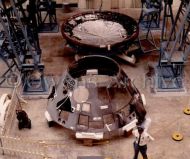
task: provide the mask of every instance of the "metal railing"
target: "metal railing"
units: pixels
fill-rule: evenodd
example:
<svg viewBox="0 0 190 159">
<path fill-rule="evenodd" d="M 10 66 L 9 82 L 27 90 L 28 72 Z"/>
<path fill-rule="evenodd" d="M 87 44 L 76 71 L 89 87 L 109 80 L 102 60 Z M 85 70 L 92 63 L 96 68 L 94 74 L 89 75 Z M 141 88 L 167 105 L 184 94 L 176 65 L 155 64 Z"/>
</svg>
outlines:
<svg viewBox="0 0 190 159">
<path fill-rule="evenodd" d="M 2 155 L 13 156 L 16 158 L 17 157 L 21 159 L 21 158 L 28 159 L 45 159 L 49 158 L 46 153 L 46 146 L 45 142 L 41 141 L 29 140 L 25 138 L 24 139 L 12 137 L 4 136 L 0 136 L 0 152 Z"/>
</svg>

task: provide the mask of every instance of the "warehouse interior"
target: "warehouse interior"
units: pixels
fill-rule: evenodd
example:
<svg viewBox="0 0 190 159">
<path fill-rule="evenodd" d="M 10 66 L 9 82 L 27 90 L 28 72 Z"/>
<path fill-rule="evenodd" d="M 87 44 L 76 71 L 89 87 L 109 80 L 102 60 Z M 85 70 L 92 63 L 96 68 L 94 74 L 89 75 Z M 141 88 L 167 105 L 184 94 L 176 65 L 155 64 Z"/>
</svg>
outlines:
<svg viewBox="0 0 190 159">
<path fill-rule="evenodd" d="M 189 0 L 0 0 L 0 19 L 1 23 L 0 40 L 0 158 L 5 159 L 129 159 L 134 158 L 134 145 L 135 138 L 133 131 L 140 127 L 155 140 L 147 143 L 147 153 L 148 159 L 188 159 L 190 146 L 190 66 L 189 62 L 190 44 L 190 5 Z M 144 159 L 140 152 L 137 159 Z"/>
</svg>

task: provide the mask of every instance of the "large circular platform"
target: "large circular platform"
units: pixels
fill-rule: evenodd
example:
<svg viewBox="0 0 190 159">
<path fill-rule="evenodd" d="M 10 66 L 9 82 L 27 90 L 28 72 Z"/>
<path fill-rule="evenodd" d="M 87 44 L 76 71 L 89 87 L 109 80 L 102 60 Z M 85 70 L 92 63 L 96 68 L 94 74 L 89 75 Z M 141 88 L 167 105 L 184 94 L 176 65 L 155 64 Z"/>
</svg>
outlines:
<svg viewBox="0 0 190 159">
<path fill-rule="evenodd" d="M 54 93 L 48 102 L 47 111 L 52 120 L 65 127 L 72 130 L 76 133 L 76 137 L 80 139 L 86 138 L 95 139 L 101 139 L 110 138 L 117 135 L 121 135 L 124 130 L 129 131 L 136 126 L 137 123 L 142 123 L 144 120 L 146 112 L 144 108 L 141 96 L 139 92 L 128 77 L 117 63 L 112 59 L 104 56 L 90 55 L 78 60 L 71 64 L 63 75 Z"/>
<path fill-rule="evenodd" d="M 63 37 L 67 40 L 67 42 L 73 46 L 81 47 L 85 49 L 94 49 L 105 50 L 105 49 L 109 51 L 123 45 L 128 45 L 130 44 L 137 38 L 138 34 L 138 26 L 135 20 L 132 18 L 126 15 L 120 13 L 108 11 L 93 11 L 89 12 L 84 12 L 80 14 L 75 15 L 71 17 L 66 20 L 65 21 L 62 26 L 62 33 Z"/>
</svg>

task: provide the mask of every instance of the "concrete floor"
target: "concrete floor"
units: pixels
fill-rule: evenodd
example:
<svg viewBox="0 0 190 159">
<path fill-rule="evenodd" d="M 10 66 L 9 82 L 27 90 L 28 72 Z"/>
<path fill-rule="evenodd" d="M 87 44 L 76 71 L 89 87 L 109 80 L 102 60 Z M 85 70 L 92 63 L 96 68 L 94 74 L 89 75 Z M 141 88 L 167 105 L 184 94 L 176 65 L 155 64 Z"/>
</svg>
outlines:
<svg viewBox="0 0 190 159">
<path fill-rule="evenodd" d="M 124 62 L 119 61 L 124 70 L 134 82 L 136 86 L 140 91 L 140 92 L 145 94 L 147 101 L 146 111 L 149 113 L 146 115 L 152 118 L 152 124 L 148 132 L 155 138 L 155 141 L 148 143 L 148 153 L 149 159 L 189 159 L 190 141 L 190 116 L 183 114 L 184 107 L 190 105 L 190 76 L 189 78 L 190 70 L 189 61 L 185 69 L 185 80 L 186 92 L 166 93 L 152 93 L 150 90 L 150 82 L 145 88 L 145 82 L 144 77 L 147 70 L 147 63 L 150 62 L 156 65 L 158 60 L 158 52 L 138 56 L 138 61 L 135 66 L 131 66 Z M 131 136 L 127 138 L 123 137 L 116 138 L 106 142 L 102 142 L 102 144 L 98 144 L 91 147 L 83 146 L 82 141 L 75 140 L 74 135 L 71 131 L 65 129 L 59 126 L 48 128 L 44 114 L 47 103 L 47 99 L 30 99 L 32 100 L 27 100 L 28 104 L 23 106 L 32 121 L 32 130 L 24 129 L 19 131 L 17 127 L 17 121 L 16 118 L 11 128 L 10 134 L 11 136 L 25 138 L 35 140 L 42 140 L 49 144 L 48 155 L 54 159 L 77 159 L 77 156 L 100 156 L 109 157 L 113 159 L 132 159 L 134 154 L 133 149 L 133 144 L 134 138 Z M 64 48 L 64 41 L 60 32 L 55 34 L 40 34 L 40 40 L 42 52 L 42 60 L 45 65 L 45 75 L 53 75 L 55 81 L 58 81 L 59 77 L 67 67 L 69 63 L 74 60 L 74 54 L 71 50 Z M 171 136 L 174 131 L 179 131 L 184 135 L 184 139 L 179 142 L 172 140 Z M 60 24 L 64 18 L 74 14 L 72 13 L 63 14 L 60 9 L 58 12 L 58 17 Z M 136 18 L 137 14 L 133 13 L 128 10 L 127 13 Z M 1 94 L 5 92 L 5 89 L 0 89 Z M 138 159 L 141 159 L 140 155 Z"/>
</svg>

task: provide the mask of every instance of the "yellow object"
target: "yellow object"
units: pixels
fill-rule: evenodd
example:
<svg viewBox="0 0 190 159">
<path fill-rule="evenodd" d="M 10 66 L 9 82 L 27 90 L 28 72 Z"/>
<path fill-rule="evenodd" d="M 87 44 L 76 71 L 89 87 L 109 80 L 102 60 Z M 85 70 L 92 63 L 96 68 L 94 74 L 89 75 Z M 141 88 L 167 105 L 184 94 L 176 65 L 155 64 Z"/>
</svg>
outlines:
<svg viewBox="0 0 190 159">
<path fill-rule="evenodd" d="M 172 135 L 173 140 L 178 141 L 184 140 L 183 139 L 183 135 L 182 134 L 178 132 L 174 132 Z"/>
<path fill-rule="evenodd" d="M 188 107 L 186 107 L 183 112 L 187 115 L 190 115 L 190 108 Z"/>
</svg>

